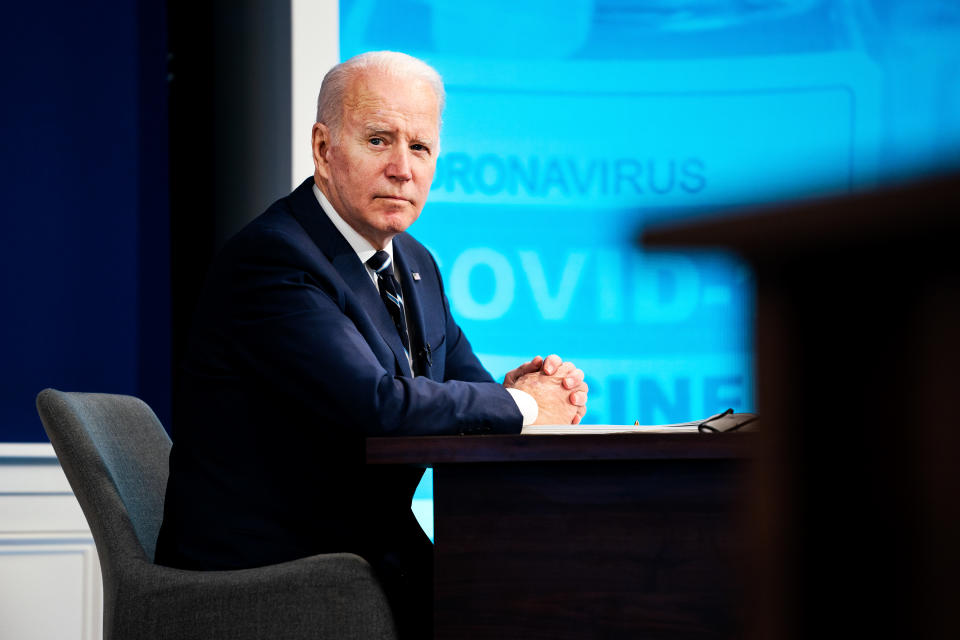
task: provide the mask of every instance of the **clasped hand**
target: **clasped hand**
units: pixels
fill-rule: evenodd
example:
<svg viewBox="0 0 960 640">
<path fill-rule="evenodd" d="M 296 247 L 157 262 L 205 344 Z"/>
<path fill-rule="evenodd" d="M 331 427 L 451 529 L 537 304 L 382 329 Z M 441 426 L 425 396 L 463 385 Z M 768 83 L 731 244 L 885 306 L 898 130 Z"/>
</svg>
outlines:
<svg viewBox="0 0 960 640">
<path fill-rule="evenodd" d="M 554 354 L 545 359 L 539 356 L 507 373 L 503 383 L 504 387 L 518 389 L 530 394 L 537 402 L 539 412 L 535 424 L 578 424 L 586 411 L 588 387 L 584 380 L 584 373 L 572 363 L 563 361 L 560 357 Z"/>
</svg>

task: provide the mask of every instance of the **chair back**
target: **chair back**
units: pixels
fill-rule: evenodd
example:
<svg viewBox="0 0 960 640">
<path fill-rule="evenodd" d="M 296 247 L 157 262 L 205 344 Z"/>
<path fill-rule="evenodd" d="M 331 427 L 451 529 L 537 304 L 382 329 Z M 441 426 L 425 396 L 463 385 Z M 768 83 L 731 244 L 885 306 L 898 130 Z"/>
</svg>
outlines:
<svg viewBox="0 0 960 640">
<path fill-rule="evenodd" d="M 94 538 L 106 579 L 112 568 L 126 560 L 144 560 L 153 563 L 157 536 L 162 519 L 171 441 L 153 411 L 143 402 L 135 397 L 119 395 L 63 392 L 47 388 L 37 396 L 37 406 L 43 425 L 83 511 Z"/>
</svg>

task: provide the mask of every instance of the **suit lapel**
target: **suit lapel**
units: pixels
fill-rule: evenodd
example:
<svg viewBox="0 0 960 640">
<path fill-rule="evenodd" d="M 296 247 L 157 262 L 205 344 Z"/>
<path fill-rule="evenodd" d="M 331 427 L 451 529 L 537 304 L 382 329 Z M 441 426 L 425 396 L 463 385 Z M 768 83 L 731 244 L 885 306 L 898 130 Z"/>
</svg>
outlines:
<svg viewBox="0 0 960 640">
<path fill-rule="evenodd" d="M 372 279 L 352 248 L 326 215 L 312 191 L 313 179 L 309 178 L 290 195 L 291 209 L 298 222 L 304 227 L 311 239 L 324 254 L 343 280 L 347 289 L 355 295 L 382 339 L 390 348 L 403 375 L 412 376 L 400 337 Z"/>
</svg>

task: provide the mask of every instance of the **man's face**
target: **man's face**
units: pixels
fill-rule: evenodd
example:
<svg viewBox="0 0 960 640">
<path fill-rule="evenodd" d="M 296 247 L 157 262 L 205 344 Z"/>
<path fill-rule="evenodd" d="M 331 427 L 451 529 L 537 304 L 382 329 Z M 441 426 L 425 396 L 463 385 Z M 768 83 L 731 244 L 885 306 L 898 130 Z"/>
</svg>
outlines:
<svg viewBox="0 0 960 640">
<path fill-rule="evenodd" d="M 316 182 L 341 217 L 378 249 L 383 248 L 392 237 L 408 228 L 418 217 L 425 203 L 435 171 L 438 146 L 438 103 L 430 84 L 418 79 L 398 78 L 374 71 L 366 71 L 358 74 L 351 80 L 344 99 L 342 125 L 338 136 L 333 136 L 325 125 L 317 123 L 312 131 Z"/>
</svg>

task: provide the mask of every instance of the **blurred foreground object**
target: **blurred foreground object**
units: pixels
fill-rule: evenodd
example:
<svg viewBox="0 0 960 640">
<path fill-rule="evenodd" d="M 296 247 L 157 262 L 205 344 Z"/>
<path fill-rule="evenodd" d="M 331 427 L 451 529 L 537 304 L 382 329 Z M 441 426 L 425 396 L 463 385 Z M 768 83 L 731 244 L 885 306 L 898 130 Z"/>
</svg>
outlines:
<svg viewBox="0 0 960 640">
<path fill-rule="evenodd" d="M 752 264 L 757 282 L 756 335 L 758 412 L 764 416 L 763 454 L 758 461 L 752 539 L 756 562 L 751 577 L 755 615 L 751 638 L 800 638 L 820 636 L 824 631 L 854 637 L 959 637 L 960 621 L 953 610 L 960 594 L 960 503 L 956 500 L 960 471 L 953 460 L 960 443 L 954 396 L 960 387 L 960 265 L 955 254 L 960 206 L 960 175 L 954 174 L 910 185 L 644 232 L 643 243 L 656 246 L 722 246 L 737 251 Z"/>
</svg>

